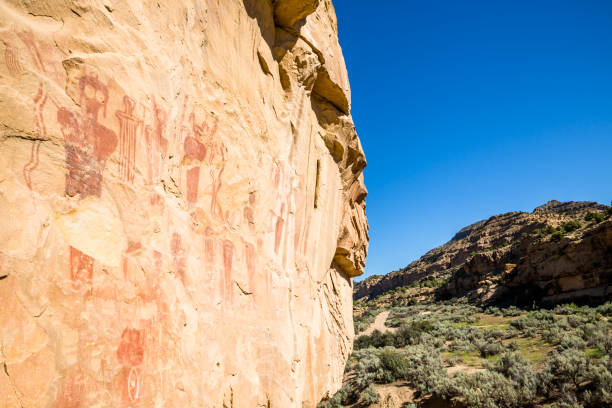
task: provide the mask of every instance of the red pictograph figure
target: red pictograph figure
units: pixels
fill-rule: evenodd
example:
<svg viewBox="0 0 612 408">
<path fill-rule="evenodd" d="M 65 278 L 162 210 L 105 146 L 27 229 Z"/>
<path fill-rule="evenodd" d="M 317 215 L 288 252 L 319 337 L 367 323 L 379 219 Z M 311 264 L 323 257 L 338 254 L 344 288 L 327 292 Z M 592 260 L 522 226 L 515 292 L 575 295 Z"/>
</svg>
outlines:
<svg viewBox="0 0 612 408">
<path fill-rule="evenodd" d="M 214 245 L 215 241 L 213 235 L 213 231 L 210 227 L 206 227 L 204 235 L 205 260 L 207 265 L 210 266 L 214 265 Z"/>
<path fill-rule="evenodd" d="M 248 242 L 245 242 L 245 254 L 247 269 L 249 285 L 249 289 L 252 293 L 254 291 L 255 283 L 256 261 L 256 254 L 254 245 Z"/>
<path fill-rule="evenodd" d="M 252 243 L 244 240 L 245 250 L 245 259 L 247 268 L 249 283 L 250 292 L 254 292 L 254 281 L 257 257 L 255 247 Z M 250 231 L 254 233 L 255 229 L 254 208 L 256 200 L 256 192 L 250 192 L 247 206 L 244 209 L 244 221 L 247 225 Z"/>
<path fill-rule="evenodd" d="M 285 206 L 284 202 L 281 207 L 281 211 L 280 216 L 277 217 L 275 225 L 275 253 L 278 254 L 283 236 L 283 231 L 285 219 L 284 221 Z"/>
<path fill-rule="evenodd" d="M 124 370 L 126 375 L 124 387 L 124 393 L 129 401 L 137 401 L 142 396 L 142 386 L 139 372 L 137 367 L 143 363 L 144 359 L 144 330 L 126 328 L 122 333 L 120 343 L 116 353 L 120 364 L 124 366 Z"/>
<path fill-rule="evenodd" d="M 45 65 L 43 61 L 41 53 L 36 43 L 36 40 L 32 31 L 28 30 L 16 33 L 17 35 L 25 45 L 32 58 L 37 69 L 41 72 L 46 73 Z"/>
<path fill-rule="evenodd" d="M 117 350 L 117 357 L 120 363 L 121 364 L 127 367 L 135 367 L 141 365 L 144 359 L 144 331 L 130 328 L 125 328 L 122 333 L 120 343 Z"/>
<path fill-rule="evenodd" d="M 222 186 L 222 175 L 224 171 L 224 165 L 218 170 L 212 166 L 210 170 L 210 174 L 212 179 L 211 192 L 211 213 L 218 216 L 219 218 L 224 219 L 224 215 L 223 210 L 221 206 L 218 201 L 218 195 L 220 190 Z"/>
<path fill-rule="evenodd" d="M 94 262 L 93 258 L 83 253 L 74 247 L 70 247 L 70 276 L 74 289 L 79 290 L 82 288 L 90 288 L 92 283 L 93 276 Z"/>
<path fill-rule="evenodd" d="M 171 252 L 173 256 L 176 267 L 176 272 L 179 277 L 183 283 L 185 283 L 186 271 L 186 259 L 185 250 L 182 243 L 182 239 L 180 235 L 176 232 L 172 235 L 171 246 Z"/>
<path fill-rule="evenodd" d="M 308 251 L 309 237 L 311 221 L 311 215 L 309 212 L 305 226 L 305 231 L 304 235 L 302 252 L 306 255 Z"/>
<path fill-rule="evenodd" d="M 201 136 L 201 128 L 194 124 L 193 129 L 195 135 L 186 137 L 184 144 L 184 153 L 185 151 L 184 161 L 195 165 L 187 171 L 187 198 L 188 202 L 193 203 L 197 202 L 200 173 L 200 165 L 197 164 L 206 158 L 206 148 L 200 140 Z"/>
<path fill-rule="evenodd" d="M 253 231 L 255 227 L 253 209 L 248 206 L 244 208 L 244 217 L 248 225 L 249 230 Z"/>
<path fill-rule="evenodd" d="M 43 112 L 46 102 L 50 99 L 48 94 L 45 90 L 42 81 L 39 85 L 38 92 L 34 99 L 35 108 L 34 109 L 35 122 L 39 133 L 45 139 L 47 135 L 46 127 L 44 121 Z M 37 167 L 39 163 L 39 151 L 42 140 L 35 140 L 32 145 L 29 162 L 23 167 L 23 174 L 26 184 L 30 190 L 32 189 L 31 174 Z"/>
<path fill-rule="evenodd" d="M 79 195 L 81 199 L 90 196 L 100 197 L 102 190 L 103 173 L 107 159 L 117 147 L 117 135 L 99 122 L 100 109 L 106 116 L 106 108 L 108 101 L 108 88 L 97 77 L 86 75 L 79 80 L 80 100 L 82 112 L 75 113 L 63 107 L 58 108 L 57 116 L 64 138 L 67 170 L 65 188 L 65 194 L 69 196 Z M 71 247 L 70 253 L 71 265 L 71 276 L 76 287 L 83 283 L 90 283 L 93 275 L 94 259 Z"/>
<path fill-rule="evenodd" d="M 80 408 L 82 404 L 82 400 L 85 394 L 84 378 L 81 373 L 80 375 L 69 376 L 62 385 L 61 390 L 55 404 L 55 408 Z"/>
<path fill-rule="evenodd" d="M 136 149 L 136 137 L 138 129 L 141 124 L 141 120 L 136 117 L 134 112 L 135 108 L 135 101 L 126 95 L 123 97 L 124 111 L 116 111 L 116 117 L 118 118 L 120 126 L 119 139 L 119 168 L 121 177 L 126 181 L 130 183 L 134 183 L 134 173 Z"/>
<path fill-rule="evenodd" d="M 122 266 L 123 271 L 124 279 L 127 279 L 128 275 L 128 258 L 137 251 L 141 249 L 142 249 L 142 244 L 139 242 L 134 242 L 129 244 L 127 248 L 123 257 L 123 268 Z"/>
<path fill-rule="evenodd" d="M 14 47 L 7 43 L 5 45 L 5 53 L 4 51 L 5 62 L 9 75 L 14 76 L 12 77 L 17 78 L 22 74 L 22 69 L 19 58 L 19 54 L 18 49 Z"/>
<path fill-rule="evenodd" d="M 74 113 L 63 107 L 59 108 L 57 116 L 63 134 L 66 153 L 66 162 L 68 170 L 65 193 L 70 196 L 78 195 L 82 198 L 101 195 L 103 174 L 107 158 L 115 151 L 117 144 L 117 137 L 115 132 L 101 124 L 98 117 L 101 109 L 106 116 L 106 108 L 108 101 L 108 88 L 97 77 L 86 75 L 79 80 L 80 97 L 82 109 L 81 113 Z"/>
<path fill-rule="evenodd" d="M 15 33 L 25 45 L 30 54 L 36 68 L 40 74 L 47 75 L 47 70 L 40 51 L 35 39 L 34 34 L 30 31 L 22 31 Z M 42 138 L 46 138 L 47 134 L 43 116 L 44 107 L 49 97 L 41 81 L 39 84 L 39 88 L 34 100 L 34 116 L 37 129 Z M 23 169 L 23 174 L 26 184 L 30 190 L 32 189 L 31 174 L 37 167 L 39 163 L 39 152 L 41 141 L 36 139 L 31 148 L 30 159 Z M 5 57 L 9 73 L 16 77 L 21 74 L 22 69 L 19 60 L 18 50 L 8 45 L 5 51 Z"/>
<path fill-rule="evenodd" d="M 233 256 L 235 248 L 233 242 L 229 240 L 223 240 L 223 253 L 224 275 L 221 289 L 223 294 L 223 299 L 231 303 L 232 299 L 232 289 L 231 280 L 232 270 Z"/>
<path fill-rule="evenodd" d="M 154 121 L 153 126 L 147 126 L 145 129 L 145 134 L 147 147 L 148 163 L 148 178 L 149 184 L 154 184 L 161 175 L 162 165 L 167 153 L 168 145 L 168 140 L 164 136 L 167 124 L 167 113 L 153 100 Z"/>
<path fill-rule="evenodd" d="M 158 271 L 161 270 L 163 262 L 162 258 L 162 254 L 158 251 L 155 251 L 153 252 L 154 256 L 154 263 L 155 267 Z"/>
<path fill-rule="evenodd" d="M 39 161 L 39 154 L 40 146 L 42 142 L 38 140 L 33 142 L 31 149 L 30 155 L 30 159 L 23 168 L 22 172 L 23 172 L 24 179 L 29 189 L 32 190 L 32 185 L 31 176 L 33 171 L 38 167 Z"/>
</svg>

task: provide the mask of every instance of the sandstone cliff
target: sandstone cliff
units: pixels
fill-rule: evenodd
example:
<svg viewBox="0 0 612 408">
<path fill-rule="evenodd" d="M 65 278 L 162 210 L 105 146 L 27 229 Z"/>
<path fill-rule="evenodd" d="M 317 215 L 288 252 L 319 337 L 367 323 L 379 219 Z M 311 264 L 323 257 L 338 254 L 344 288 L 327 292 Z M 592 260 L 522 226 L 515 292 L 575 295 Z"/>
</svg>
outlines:
<svg viewBox="0 0 612 408">
<path fill-rule="evenodd" d="M 405 303 L 422 298 L 465 296 L 474 301 L 490 303 L 503 302 L 529 304 L 533 302 L 555 303 L 576 300 L 600 301 L 612 297 L 612 224 L 610 207 L 590 202 L 565 202 L 551 201 L 530 213 L 514 212 L 495 216 L 462 229 L 447 243 L 430 251 L 425 255 L 405 268 L 382 276 L 373 276 L 355 285 L 354 298 L 372 297 L 388 293 L 398 287 L 419 287 L 412 291 L 389 294 L 381 302 Z"/>
<path fill-rule="evenodd" d="M 362 171 L 366 162 L 351 119 L 349 82 L 338 40 L 335 12 L 330 0 L 192 0 L 169 2 L 101 0 L 7 1 L 0 3 L 0 359 L 0 407 L 311 407 L 341 385 L 344 363 L 352 348 L 352 277 L 363 272 L 368 239 Z"/>
</svg>

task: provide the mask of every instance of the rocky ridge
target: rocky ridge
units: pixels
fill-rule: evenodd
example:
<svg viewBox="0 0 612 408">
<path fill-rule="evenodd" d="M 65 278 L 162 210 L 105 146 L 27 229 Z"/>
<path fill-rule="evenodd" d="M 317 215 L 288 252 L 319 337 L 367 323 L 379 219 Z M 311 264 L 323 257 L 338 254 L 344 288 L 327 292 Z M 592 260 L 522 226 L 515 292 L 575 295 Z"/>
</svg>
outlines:
<svg viewBox="0 0 612 408">
<path fill-rule="evenodd" d="M 11 0 L 0 4 L 0 288 L 0 407 L 126 407 L 130 406 L 203 407 L 311 407 L 341 385 L 344 364 L 352 349 L 352 277 L 362 273 L 369 242 L 362 171 L 366 161 L 350 115 L 350 88 L 338 37 L 336 16 L 330 0 L 257 0 L 158 2 L 99 0 L 58 0 L 42 2 Z"/>
<path fill-rule="evenodd" d="M 474 301 L 486 303 L 509 302 L 513 303 L 542 302 L 554 303 L 576 300 L 602 301 L 612 295 L 612 221 L 610 217 L 610 207 L 590 202 L 566 202 L 551 201 L 530 213 L 516 212 L 498 215 L 471 225 L 461 230 L 447 243 L 430 251 L 422 257 L 405 268 L 382 276 L 372 276 L 355 285 L 354 299 L 371 299 L 400 288 L 418 285 L 421 289 L 401 300 L 402 294 L 396 291 L 392 296 L 395 302 L 404 302 L 421 297 L 440 298 L 464 296 Z"/>
</svg>

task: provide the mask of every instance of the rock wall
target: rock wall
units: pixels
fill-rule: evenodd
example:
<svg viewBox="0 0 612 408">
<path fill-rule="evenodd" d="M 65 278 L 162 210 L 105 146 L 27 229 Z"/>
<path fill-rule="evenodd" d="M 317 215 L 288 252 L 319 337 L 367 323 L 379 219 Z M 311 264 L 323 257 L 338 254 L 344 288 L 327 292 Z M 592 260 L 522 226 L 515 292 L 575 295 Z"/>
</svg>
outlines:
<svg viewBox="0 0 612 408">
<path fill-rule="evenodd" d="M 0 407 L 311 407 L 341 385 L 344 363 L 352 348 L 352 276 L 363 273 L 368 237 L 362 172 L 366 162 L 350 116 L 350 89 L 337 34 L 336 16 L 330 0 L 188 0 L 177 2 L 98 0 L 7 0 L 0 3 L 0 357 Z"/>
</svg>

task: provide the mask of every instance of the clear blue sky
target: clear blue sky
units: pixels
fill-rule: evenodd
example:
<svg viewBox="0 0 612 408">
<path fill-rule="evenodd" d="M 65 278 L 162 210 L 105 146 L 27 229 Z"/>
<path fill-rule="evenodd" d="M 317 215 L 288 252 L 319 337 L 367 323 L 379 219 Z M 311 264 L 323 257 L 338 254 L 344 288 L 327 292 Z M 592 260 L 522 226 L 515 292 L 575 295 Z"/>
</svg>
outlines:
<svg viewBox="0 0 612 408">
<path fill-rule="evenodd" d="M 558 0 L 400 1 L 333 0 L 339 20 L 340 38 L 352 87 L 352 113 L 369 163 L 364 175 L 369 192 L 367 204 L 371 241 L 365 276 L 386 273 L 402 267 L 434 247 L 447 241 L 462 227 L 495 214 L 516 210 L 529 211 L 549 200 L 591 200 L 609 204 L 612 199 L 612 1 Z"/>
</svg>

